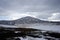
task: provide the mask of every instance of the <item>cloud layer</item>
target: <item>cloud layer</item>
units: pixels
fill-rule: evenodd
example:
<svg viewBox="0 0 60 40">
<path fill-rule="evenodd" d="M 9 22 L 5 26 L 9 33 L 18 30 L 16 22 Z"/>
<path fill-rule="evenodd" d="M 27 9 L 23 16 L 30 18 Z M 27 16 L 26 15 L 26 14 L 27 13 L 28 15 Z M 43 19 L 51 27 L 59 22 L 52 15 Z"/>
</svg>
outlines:
<svg viewBox="0 0 60 40">
<path fill-rule="evenodd" d="M 51 17 L 48 18 L 48 20 L 55 20 L 58 21 L 56 20 L 60 21 L 60 13 L 53 13 Z"/>
<path fill-rule="evenodd" d="M 53 15 L 53 13 L 59 13 L 60 16 L 60 0 L 0 0 L 0 19 L 8 19 L 9 18 L 9 21 L 10 19 L 20 18 L 23 17 L 24 14 L 27 16 L 28 15 L 36 16 L 37 18 L 43 18 L 43 19 L 46 19 L 50 17 Z M 16 13 L 17 15 L 15 15 Z M 56 19 L 58 19 L 55 17 Z M 16 17 L 14 18 L 14 17 Z M 22 16 L 21 16 L 22 15 Z M 3 17 L 2 16 L 3 16 Z M 2 18 L 1 18 L 2 17 Z M 4 18 L 5 17 L 5 18 Z M 13 17 L 13 18 L 12 18 Z M 52 18 L 53 19 L 53 18 Z M 59 19 L 59 18 L 58 18 Z"/>
</svg>

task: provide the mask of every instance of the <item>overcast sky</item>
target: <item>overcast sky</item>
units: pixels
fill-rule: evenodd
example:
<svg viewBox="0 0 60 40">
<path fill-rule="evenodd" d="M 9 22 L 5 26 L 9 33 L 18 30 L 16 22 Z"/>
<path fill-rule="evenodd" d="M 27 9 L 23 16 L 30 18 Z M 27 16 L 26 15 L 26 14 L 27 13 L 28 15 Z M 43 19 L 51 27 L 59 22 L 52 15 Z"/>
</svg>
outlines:
<svg viewBox="0 0 60 40">
<path fill-rule="evenodd" d="M 0 20 L 12 20 L 16 19 L 27 16 L 31 16 L 36 17 L 40 19 L 44 19 L 53 20 L 60 20 L 60 0 L 0 0 Z"/>
</svg>

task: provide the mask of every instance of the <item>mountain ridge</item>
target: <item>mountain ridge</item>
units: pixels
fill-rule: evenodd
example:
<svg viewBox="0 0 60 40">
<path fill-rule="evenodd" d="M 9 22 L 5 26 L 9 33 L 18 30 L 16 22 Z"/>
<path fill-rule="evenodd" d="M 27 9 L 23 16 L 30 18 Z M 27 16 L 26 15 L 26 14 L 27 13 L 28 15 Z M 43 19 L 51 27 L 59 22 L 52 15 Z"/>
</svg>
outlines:
<svg viewBox="0 0 60 40">
<path fill-rule="evenodd" d="M 16 22 L 14 23 L 19 23 L 19 21 L 21 25 L 22 24 L 29 23 L 27 24 L 34 23 L 38 23 L 42 21 L 40 19 L 28 16 L 26 17 L 24 17 L 14 21 Z"/>
<path fill-rule="evenodd" d="M 28 16 L 24 17 L 23 17 L 19 19 L 15 20 L 10 20 L 12 21 L 8 20 L 10 21 L 5 20 L 1 20 L 0 23 L 1 24 L 11 25 L 20 24 L 29 24 L 40 23 L 52 23 L 59 24 L 60 26 L 60 22 L 48 21 L 40 20 L 40 19 Z"/>
</svg>

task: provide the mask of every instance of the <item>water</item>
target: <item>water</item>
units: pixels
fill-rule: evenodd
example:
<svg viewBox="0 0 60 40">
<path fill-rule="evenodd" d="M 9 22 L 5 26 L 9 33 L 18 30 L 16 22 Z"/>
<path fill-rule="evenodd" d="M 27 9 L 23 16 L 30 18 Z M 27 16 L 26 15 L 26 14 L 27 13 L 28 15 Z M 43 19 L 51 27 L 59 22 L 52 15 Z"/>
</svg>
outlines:
<svg viewBox="0 0 60 40">
<path fill-rule="evenodd" d="M 40 23 L 39 25 L 37 22 L 36 24 L 19 24 L 18 27 L 24 27 L 24 28 L 35 28 L 35 29 L 42 29 L 42 30 L 53 31 L 53 32 L 57 32 L 60 33 L 60 25 L 52 24 L 49 23 L 48 25 L 47 23 L 43 23 L 43 24 Z M 32 40 L 47 40 L 47 39 L 44 39 L 44 35 L 43 38 L 33 38 Z M 52 39 L 51 40 L 60 40 L 59 38 L 54 38 L 54 37 L 51 37 Z M 48 40 L 50 40 L 48 39 Z"/>
<path fill-rule="evenodd" d="M 17 27 L 28 28 L 32 28 L 45 30 L 57 32 L 60 32 L 60 25 L 50 24 L 43 24 L 39 23 L 41 24 L 35 23 L 37 24 L 21 24 L 17 25 Z"/>
<path fill-rule="evenodd" d="M 24 28 L 32 28 L 45 30 L 49 31 L 58 32 L 60 33 L 60 25 L 53 24 L 49 23 L 45 23 L 41 24 L 40 22 L 39 24 L 38 23 L 34 24 L 22 24 L 12 25 L 14 26 L 10 25 L 0 25 L 6 27 L 10 27 L 15 28 L 13 27 L 17 28 L 21 28 L 19 27 Z M 26 36 L 28 37 L 24 38 L 21 38 L 21 40 L 48 40 L 43 37 L 45 36 L 41 36 L 44 38 L 35 38 Z M 52 39 L 50 40 L 54 39 L 55 40 L 60 40 L 60 39 L 52 37 Z"/>
</svg>

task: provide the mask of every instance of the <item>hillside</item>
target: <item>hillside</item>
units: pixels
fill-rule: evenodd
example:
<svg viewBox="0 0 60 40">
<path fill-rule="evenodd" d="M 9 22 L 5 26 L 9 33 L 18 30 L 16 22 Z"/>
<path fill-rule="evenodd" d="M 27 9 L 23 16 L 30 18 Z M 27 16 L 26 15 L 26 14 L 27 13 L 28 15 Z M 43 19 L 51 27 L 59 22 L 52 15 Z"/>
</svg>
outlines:
<svg viewBox="0 0 60 40">
<path fill-rule="evenodd" d="M 15 20 L 7 21 L 9 20 L 0 20 L 0 24 L 9 25 L 21 24 L 29 24 L 40 23 L 51 23 L 49 24 L 53 23 L 52 24 L 60 25 L 60 22 L 58 20 L 57 22 L 53 21 L 48 21 L 40 20 L 40 19 L 28 16 L 24 17 L 23 17 L 19 19 Z"/>
</svg>

